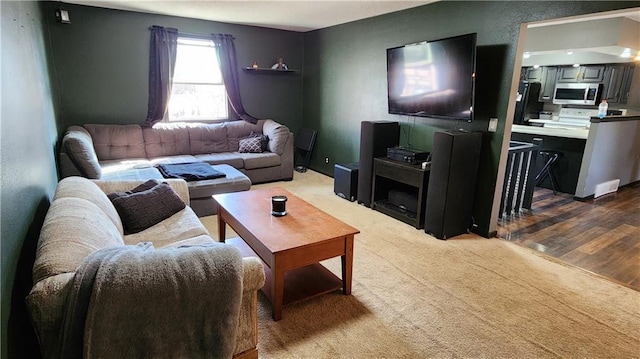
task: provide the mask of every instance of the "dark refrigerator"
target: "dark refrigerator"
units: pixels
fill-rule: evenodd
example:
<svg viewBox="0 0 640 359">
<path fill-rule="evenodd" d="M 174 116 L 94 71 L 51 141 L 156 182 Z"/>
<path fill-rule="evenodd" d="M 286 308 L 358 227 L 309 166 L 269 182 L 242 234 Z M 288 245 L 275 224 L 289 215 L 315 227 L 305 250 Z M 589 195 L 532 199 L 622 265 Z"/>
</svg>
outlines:
<svg viewBox="0 0 640 359">
<path fill-rule="evenodd" d="M 543 103 L 538 101 L 541 88 L 541 83 L 537 82 L 532 82 L 522 81 L 519 83 L 514 120 L 513 124 L 528 124 L 529 119 L 539 119 L 539 113 L 543 108 Z"/>
</svg>

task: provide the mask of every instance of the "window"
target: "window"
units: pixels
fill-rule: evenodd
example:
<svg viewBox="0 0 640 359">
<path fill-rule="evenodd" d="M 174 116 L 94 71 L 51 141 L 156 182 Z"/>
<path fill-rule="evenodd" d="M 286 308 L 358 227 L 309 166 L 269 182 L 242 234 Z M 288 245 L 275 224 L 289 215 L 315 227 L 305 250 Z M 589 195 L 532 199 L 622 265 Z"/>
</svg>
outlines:
<svg viewBox="0 0 640 359">
<path fill-rule="evenodd" d="M 228 119 L 228 107 L 227 96 L 214 47 L 213 41 L 209 40 L 184 37 L 178 37 L 176 61 L 173 80 L 173 84 L 166 117 L 168 121 L 200 121 Z"/>
</svg>

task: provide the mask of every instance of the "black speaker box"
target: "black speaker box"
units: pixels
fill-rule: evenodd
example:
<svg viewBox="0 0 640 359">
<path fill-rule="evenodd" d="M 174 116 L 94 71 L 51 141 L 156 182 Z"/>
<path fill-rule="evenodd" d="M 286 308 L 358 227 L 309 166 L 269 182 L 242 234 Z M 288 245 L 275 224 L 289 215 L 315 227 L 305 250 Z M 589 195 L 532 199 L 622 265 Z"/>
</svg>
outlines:
<svg viewBox="0 0 640 359">
<path fill-rule="evenodd" d="M 445 132 L 435 132 L 432 152 L 430 176 L 426 200 L 425 217 L 425 231 L 439 239 L 445 239 L 469 232 L 473 224 L 472 213 L 482 140 L 482 134 L 475 132 L 447 131 Z"/>
<path fill-rule="evenodd" d="M 387 152 L 387 148 L 397 146 L 399 142 L 400 127 L 398 122 L 380 121 L 361 121 L 360 151 L 359 170 L 358 181 L 357 202 L 370 208 L 372 190 L 373 168 L 374 158 L 379 157 L 386 157 Z"/>
<path fill-rule="evenodd" d="M 334 164 L 334 193 L 337 195 L 350 201 L 355 201 L 357 195 L 359 164 L 357 163 L 350 164 Z"/>
</svg>

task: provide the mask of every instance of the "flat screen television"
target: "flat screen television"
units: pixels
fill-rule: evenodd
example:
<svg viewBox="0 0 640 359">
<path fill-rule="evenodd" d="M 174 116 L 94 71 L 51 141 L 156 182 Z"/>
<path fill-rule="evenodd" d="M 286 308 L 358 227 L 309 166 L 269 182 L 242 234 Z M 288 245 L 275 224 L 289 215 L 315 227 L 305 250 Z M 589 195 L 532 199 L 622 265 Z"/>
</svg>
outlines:
<svg viewBox="0 0 640 359">
<path fill-rule="evenodd" d="M 430 41 L 426 41 L 387 49 L 387 65 L 388 107 L 389 113 L 405 115 L 471 121 L 473 120 L 476 46 L 476 33 Z"/>
</svg>

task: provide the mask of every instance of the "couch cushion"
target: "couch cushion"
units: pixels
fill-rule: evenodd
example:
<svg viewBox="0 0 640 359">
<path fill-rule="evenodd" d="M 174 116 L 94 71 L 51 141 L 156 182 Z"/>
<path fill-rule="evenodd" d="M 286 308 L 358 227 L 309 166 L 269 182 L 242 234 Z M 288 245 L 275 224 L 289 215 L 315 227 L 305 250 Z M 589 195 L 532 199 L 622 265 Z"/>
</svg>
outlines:
<svg viewBox="0 0 640 359">
<path fill-rule="evenodd" d="M 237 121 L 232 121 L 224 123 L 227 128 L 227 133 L 228 147 L 230 152 L 235 152 L 239 150 L 239 140 L 243 138 L 249 137 L 252 132 L 262 133 L 262 125 L 264 124 L 264 120 L 260 120 L 257 124 L 252 124 L 246 121 L 239 120 Z"/>
<path fill-rule="evenodd" d="M 166 244 L 158 248 L 176 248 L 184 246 L 195 246 L 208 245 L 212 243 L 219 243 L 215 241 L 214 242 L 213 238 L 208 235 L 200 235 L 195 237 L 189 238 L 174 242 Z"/>
<path fill-rule="evenodd" d="M 124 236 L 124 240 L 125 244 L 136 244 L 142 242 L 152 242 L 155 247 L 159 248 L 175 242 L 203 235 L 209 235 L 209 233 L 192 209 L 187 206 L 182 210 L 165 220 L 139 233 L 129 234 Z"/>
<path fill-rule="evenodd" d="M 227 127 L 223 124 L 194 124 L 189 126 L 189 137 L 191 152 L 191 154 L 201 154 L 225 152 L 229 151 L 227 137 Z"/>
<path fill-rule="evenodd" d="M 227 164 L 235 168 L 244 168 L 244 163 L 243 159 L 238 152 L 224 152 L 226 153 L 208 154 L 196 155 L 195 158 L 199 161 L 207 162 L 212 165 Z"/>
<path fill-rule="evenodd" d="M 187 163 L 196 162 L 200 161 L 194 156 L 190 155 L 177 155 L 175 156 L 169 156 L 163 157 L 151 158 L 150 162 L 154 165 L 159 164 L 166 164 Z"/>
<path fill-rule="evenodd" d="M 138 233 L 166 219 L 185 208 L 185 204 L 171 187 L 165 183 L 159 183 L 149 189 L 148 182 L 145 183 L 129 191 L 109 194 L 109 198 L 111 199 L 122 220 L 125 234 Z"/>
<path fill-rule="evenodd" d="M 244 163 L 244 169 L 256 169 L 268 167 L 279 166 L 281 163 L 281 157 L 271 152 L 265 152 L 261 153 L 240 153 L 240 155 L 243 159 Z"/>
<path fill-rule="evenodd" d="M 119 215 L 112 203 L 105 193 L 92 181 L 82 177 L 73 176 L 65 178 L 60 181 L 57 186 L 53 201 L 62 198 L 80 198 L 91 202 L 97 206 L 110 220 L 117 229 L 120 235 L 124 235 L 123 226 Z"/>
<path fill-rule="evenodd" d="M 116 159 L 137 158 L 147 158 L 145 150 L 142 128 L 138 125 L 110 125 L 86 124 L 84 126 L 91 135 L 98 159 L 101 161 Z"/>
<path fill-rule="evenodd" d="M 62 140 L 62 146 L 63 150 L 71 159 L 74 164 L 81 172 L 81 173 L 89 178 L 97 179 L 101 177 L 102 172 L 96 153 L 93 147 L 93 141 L 88 131 L 82 127 L 78 126 L 70 126 Z"/>
<path fill-rule="evenodd" d="M 287 127 L 272 120 L 265 120 L 262 133 L 268 136 L 269 140 L 268 146 L 270 151 L 279 155 L 283 154 L 286 142 L 289 137 L 290 131 Z"/>
<path fill-rule="evenodd" d="M 190 154 L 189 131 L 187 125 L 182 123 L 169 124 L 159 123 L 150 128 L 143 128 L 143 134 L 147 158 L 153 158 L 157 157 Z"/>
<path fill-rule="evenodd" d="M 64 273 L 74 272 L 89 254 L 99 249 L 123 245 L 123 237 L 107 215 L 93 203 L 85 199 L 68 197 L 54 200 L 46 215 L 39 239 L 33 273 L 33 279 L 34 283 L 51 276 Z"/>
</svg>

